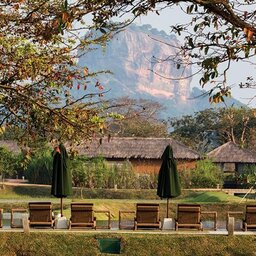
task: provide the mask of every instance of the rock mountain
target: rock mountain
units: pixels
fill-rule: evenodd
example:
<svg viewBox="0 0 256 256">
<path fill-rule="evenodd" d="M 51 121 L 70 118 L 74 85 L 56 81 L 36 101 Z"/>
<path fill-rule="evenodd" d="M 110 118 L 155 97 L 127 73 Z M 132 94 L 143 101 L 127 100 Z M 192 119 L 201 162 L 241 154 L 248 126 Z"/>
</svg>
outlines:
<svg viewBox="0 0 256 256">
<path fill-rule="evenodd" d="M 195 88 L 191 89 L 191 77 L 192 72 L 190 66 L 182 66 L 178 70 L 170 58 L 177 53 L 176 47 L 180 44 L 175 35 L 168 35 L 163 31 L 159 31 L 148 25 L 139 26 L 131 25 L 121 32 L 115 35 L 105 48 L 97 48 L 80 57 L 78 64 L 82 66 L 87 66 L 90 71 L 109 70 L 113 74 L 100 74 L 97 78 L 109 92 L 105 95 L 105 98 L 114 98 L 126 96 L 133 98 L 137 98 L 150 99 L 159 102 L 165 107 L 165 111 L 161 114 L 163 118 L 183 115 L 188 114 L 211 107 L 208 101 L 208 97 L 195 97 L 202 94 L 202 90 Z M 233 99 L 228 99 L 226 104 L 236 104 L 241 105 L 241 103 Z M 74 90 L 75 94 L 80 93 Z"/>
</svg>

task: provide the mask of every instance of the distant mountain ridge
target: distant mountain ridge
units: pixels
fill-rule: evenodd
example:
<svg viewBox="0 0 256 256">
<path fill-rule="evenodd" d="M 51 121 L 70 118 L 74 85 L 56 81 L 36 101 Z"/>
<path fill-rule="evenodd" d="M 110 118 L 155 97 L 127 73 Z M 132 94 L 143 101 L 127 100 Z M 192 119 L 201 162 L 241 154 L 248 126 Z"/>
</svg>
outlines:
<svg viewBox="0 0 256 256">
<path fill-rule="evenodd" d="M 213 106 L 209 105 L 208 97 L 197 97 L 204 92 L 197 88 L 190 89 L 192 71 L 190 66 L 183 66 L 179 69 L 177 69 L 170 57 L 177 54 L 177 48 L 180 44 L 175 35 L 168 35 L 163 31 L 159 31 L 148 25 L 139 26 L 135 25 L 131 25 L 124 30 L 113 37 L 104 50 L 99 48 L 84 55 L 79 60 L 79 65 L 88 67 L 90 71 L 109 70 L 114 74 L 102 74 L 97 77 L 109 92 L 104 96 L 107 98 L 116 98 L 126 96 L 137 99 L 141 98 L 153 100 L 161 103 L 166 109 L 162 114 L 163 118 L 183 115 L 188 114 L 208 108 Z M 239 101 L 229 98 L 224 102 L 228 105 L 234 104 L 238 106 L 243 105 Z M 74 90 L 74 94 L 80 93 Z M 218 103 L 218 108 L 222 105 Z M 156 73 L 162 74 L 158 76 Z M 167 78 L 175 78 L 173 79 L 165 79 Z"/>
</svg>

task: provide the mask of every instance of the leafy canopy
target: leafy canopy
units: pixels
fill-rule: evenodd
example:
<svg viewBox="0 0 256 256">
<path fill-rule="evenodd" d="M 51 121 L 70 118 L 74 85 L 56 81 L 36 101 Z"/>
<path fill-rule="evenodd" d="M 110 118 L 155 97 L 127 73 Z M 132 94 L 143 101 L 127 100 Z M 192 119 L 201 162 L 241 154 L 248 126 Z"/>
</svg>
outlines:
<svg viewBox="0 0 256 256">
<path fill-rule="evenodd" d="M 193 116 L 189 115 L 178 118 L 173 118 L 169 120 L 170 124 L 173 128 L 172 136 L 197 149 L 204 152 L 208 152 L 226 142 L 231 141 L 245 148 L 249 147 L 252 149 L 256 149 L 255 138 L 255 123 L 256 125 L 255 111 L 251 109 L 230 107 L 231 108 L 207 109 L 196 113 Z"/>
<path fill-rule="evenodd" d="M 99 34 L 92 33 L 92 26 L 86 24 L 80 19 L 89 12 L 82 8 L 80 0 L 69 4 L 68 1 L 52 0 L 48 1 L 42 0 L 8 0 L 0 2 L 0 51 L 1 55 L 0 66 L 0 119 L 1 133 L 6 129 L 13 131 L 17 138 L 24 145 L 39 138 L 45 138 L 49 141 L 54 139 L 61 140 L 77 140 L 90 138 L 99 131 L 106 116 L 103 112 L 102 103 L 100 99 L 104 93 L 104 89 L 100 82 L 94 84 L 90 81 L 98 73 L 91 73 L 88 68 L 78 66 L 76 61 L 78 49 L 90 50 L 90 45 L 97 44 L 104 45 L 111 33 Z M 79 97 L 74 98 L 70 90 L 80 90 Z M 95 87 L 95 93 L 87 93 L 87 86 Z M 74 26 L 74 22 L 80 22 L 79 29 Z M 82 29 L 84 35 L 78 34 Z M 108 114 L 108 119 L 112 114 Z"/>
<path fill-rule="evenodd" d="M 101 99 L 104 94 L 104 88 L 99 81 L 94 85 L 91 80 L 98 73 L 91 73 L 87 67 L 79 67 L 76 61 L 77 53 L 90 51 L 94 44 L 104 45 L 111 36 L 110 31 L 122 27 L 128 23 L 119 24 L 111 22 L 112 18 L 119 18 L 127 14 L 131 21 L 137 17 L 152 12 L 161 13 L 161 9 L 177 7 L 187 14 L 191 19 L 188 24 L 175 24 L 171 29 L 178 34 L 184 35 L 185 43 L 176 56 L 172 57 L 178 68 L 183 68 L 181 54 L 186 55 L 186 65 L 197 65 L 203 73 L 201 80 L 202 87 L 211 82 L 210 100 L 214 102 L 223 101 L 223 96 L 230 95 L 230 88 L 226 78 L 227 72 L 232 62 L 247 60 L 255 62 L 255 15 L 254 8 L 256 1 L 251 0 L 237 1 L 203 0 L 173 1 L 143 0 L 76 0 L 72 1 L 62 0 L 2 0 L 0 4 L 0 50 L 1 54 L 0 67 L 0 119 L 1 133 L 7 127 L 15 130 L 19 140 L 23 142 L 43 137 L 49 140 L 55 139 L 62 140 L 72 139 L 77 141 L 91 137 L 100 130 L 103 130 L 105 118 L 112 118 L 112 114 L 105 114 Z M 70 92 L 75 85 L 76 80 L 76 89 L 81 91 L 79 98 L 74 98 Z M 92 94 L 87 92 L 87 87 L 95 87 L 98 91 Z M 94 29 L 98 29 L 101 33 L 93 33 Z"/>
</svg>

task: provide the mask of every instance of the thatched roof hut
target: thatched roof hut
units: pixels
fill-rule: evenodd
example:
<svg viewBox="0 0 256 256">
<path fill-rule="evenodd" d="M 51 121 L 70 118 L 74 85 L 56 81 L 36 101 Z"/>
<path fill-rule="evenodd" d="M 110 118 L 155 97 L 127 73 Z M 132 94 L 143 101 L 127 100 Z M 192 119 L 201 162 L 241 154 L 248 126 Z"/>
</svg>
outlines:
<svg viewBox="0 0 256 256">
<path fill-rule="evenodd" d="M 246 149 L 241 149 L 239 146 L 232 142 L 228 142 L 217 148 L 213 150 L 207 154 L 210 159 L 215 163 L 219 165 L 224 171 L 224 172 L 231 173 L 244 173 L 247 168 L 249 165 L 251 166 L 256 164 L 256 154 Z"/>
<path fill-rule="evenodd" d="M 102 157 L 110 159 L 132 159 L 130 158 L 139 159 L 160 159 L 167 145 L 170 144 L 173 149 L 175 159 L 182 159 L 195 160 L 200 159 L 200 155 L 195 151 L 182 144 L 175 140 L 170 138 L 150 138 L 128 137 L 112 137 L 111 139 L 103 138 L 100 144 L 99 140 L 93 140 L 90 144 L 85 144 L 81 143 L 76 149 L 79 155 L 84 155 L 90 157 L 102 156 Z"/>
<path fill-rule="evenodd" d="M 239 146 L 232 142 L 228 142 L 213 150 L 207 154 L 210 159 L 214 162 L 219 163 L 256 163 L 256 154 L 250 151 L 245 149 L 241 149 Z"/>
<path fill-rule="evenodd" d="M 154 173 L 158 172 L 162 162 L 161 157 L 167 145 L 169 144 L 173 147 L 174 157 L 177 161 L 180 170 L 185 169 L 190 169 L 195 167 L 195 161 L 200 159 L 200 155 L 195 151 L 180 143 L 175 140 L 168 138 L 149 138 L 127 137 L 113 137 L 111 138 L 103 138 L 101 142 L 97 139 L 88 144 L 82 143 L 75 148 L 79 155 L 83 155 L 91 158 L 95 157 L 100 156 L 104 158 L 111 164 L 120 164 L 126 160 L 129 160 L 133 167 L 136 172 L 141 173 Z"/>
</svg>

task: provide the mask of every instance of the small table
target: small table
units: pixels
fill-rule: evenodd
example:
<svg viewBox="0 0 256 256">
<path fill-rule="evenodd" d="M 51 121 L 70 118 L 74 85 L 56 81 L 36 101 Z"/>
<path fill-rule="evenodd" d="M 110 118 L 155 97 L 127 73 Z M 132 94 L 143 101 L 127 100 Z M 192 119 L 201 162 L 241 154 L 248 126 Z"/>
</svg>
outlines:
<svg viewBox="0 0 256 256">
<path fill-rule="evenodd" d="M 214 229 L 216 232 L 217 228 L 217 212 L 215 211 L 202 211 L 201 214 L 204 215 L 202 214 L 212 215 L 214 220 Z"/>
<path fill-rule="evenodd" d="M 134 217 L 135 215 L 135 211 L 129 210 L 131 211 L 125 210 L 120 210 L 119 213 L 119 229 L 126 228 L 130 228 L 130 227 L 134 228 L 135 224 L 134 222 L 133 226 L 126 226 L 121 224 L 122 222 L 122 215 L 127 214 L 133 214 Z"/>
<path fill-rule="evenodd" d="M 110 229 L 111 227 L 110 221 L 111 221 L 110 211 L 106 210 L 95 210 L 94 212 L 95 214 L 100 213 L 105 213 L 106 214 L 108 218 L 108 222 L 107 226 L 100 226 L 100 228 L 106 228 Z M 96 230 L 97 228 L 97 223 L 95 228 Z"/>
<path fill-rule="evenodd" d="M 15 213 L 27 213 L 27 210 L 23 208 L 13 208 L 15 209 L 11 209 L 11 228 L 22 228 L 23 226 L 22 218 L 14 218 Z M 14 222 L 16 221 L 15 220 L 17 221 L 18 219 L 19 223 L 18 224 Z"/>
</svg>

